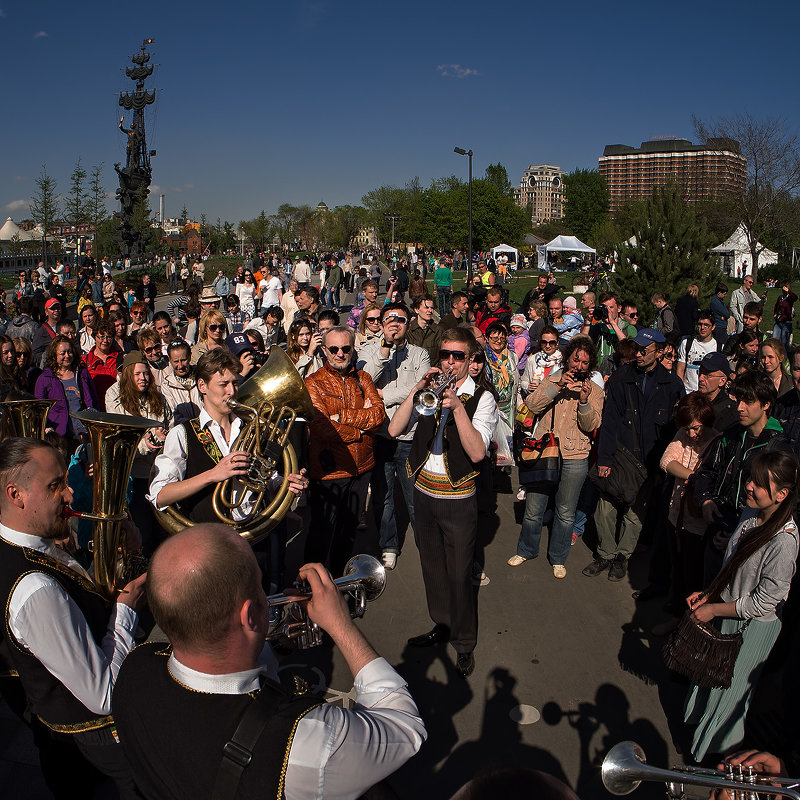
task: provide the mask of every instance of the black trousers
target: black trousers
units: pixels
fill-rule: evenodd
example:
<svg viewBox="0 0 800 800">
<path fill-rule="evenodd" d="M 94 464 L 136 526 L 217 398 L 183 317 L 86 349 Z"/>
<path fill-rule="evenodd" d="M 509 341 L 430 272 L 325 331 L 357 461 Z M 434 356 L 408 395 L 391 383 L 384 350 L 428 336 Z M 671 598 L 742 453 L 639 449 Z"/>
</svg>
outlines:
<svg viewBox="0 0 800 800">
<path fill-rule="evenodd" d="M 475 649 L 477 637 L 477 612 L 475 592 L 471 581 L 477 528 L 477 499 L 475 495 L 466 499 L 435 498 L 414 488 L 415 527 L 414 532 L 420 557 L 429 613 L 434 623 L 447 626 L 450 630 L 450 640 L 457 653 L 468 653 Z"/>
<path fill-rule="evenodd" d="M 311 516 L 304 557 L 306 562 L 319 562 L 326 565 L 335 579 L 343 574 L 345 564 L 354 554 L 355 535 L 366 500 L 367 491 L 370 483 L 371 470 L 358 476 L 338 479 L 315 479 L 310 482 L 309 501 Z"/>
</svg>

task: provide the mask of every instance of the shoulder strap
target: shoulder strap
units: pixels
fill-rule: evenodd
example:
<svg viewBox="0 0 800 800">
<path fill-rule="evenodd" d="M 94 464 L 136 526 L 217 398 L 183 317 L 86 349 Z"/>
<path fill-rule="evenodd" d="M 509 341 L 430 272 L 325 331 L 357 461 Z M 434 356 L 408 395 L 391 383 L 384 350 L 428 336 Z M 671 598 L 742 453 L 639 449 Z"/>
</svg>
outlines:
<svg viewBox="0 0 800 800">
<path fill-rule="evenodd" d="M 630 384 L 626 383 L 625 385 L 628 404 L 628 414 L 629 414 L 632 431 L 634 447 L 634 454 L 639 461 L 642 461 L 639 444 L 636 415 L 634 409 L 630 388 Z"/>
</svg>

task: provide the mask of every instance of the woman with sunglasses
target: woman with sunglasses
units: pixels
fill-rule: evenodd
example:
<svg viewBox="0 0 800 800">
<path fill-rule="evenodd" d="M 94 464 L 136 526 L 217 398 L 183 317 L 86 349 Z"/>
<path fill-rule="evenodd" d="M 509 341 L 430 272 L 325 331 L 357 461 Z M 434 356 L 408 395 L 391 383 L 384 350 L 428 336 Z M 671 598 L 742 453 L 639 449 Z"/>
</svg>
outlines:
<svg viewBox="0 0 800 800">
<path fill-rule="evenodd" d="M 542 328 L 539 341 L 540 350 L 530 355 L 520 381 L 520 388 L 524 399 L 528 392 L 532 392 L 551 372 L 559 368 L 562 360 L 562 355 L 558 347 L 558 331 L 553 327 L 548 325 Z"/>
<path fill-rule="evenodd" d="M 123 359 L 119 382 L 112 385 L 108 390 L 105 397 L 106 410 L 111 413 L 161 421 L 161 427 L 149 429 L 138 445 L 131 474 L 133 498 L 128 503 L 132 518 L 141 533 L 143 554 L 149 557 L 155 548 L 160 530 L 153 516 L 151 507 L 146 497 L 149 486 L 149 478 L 157 455 L 162 450 L 169 426 L 170 412 L 161 392 L 157 387 L 148 362 L 141 352 L 133 351 Z"/>
<path fill-rule="evenodd" d="M 235 293 L 240 302 L 241 312 L 248 315 L 252 319 L 255 314 L 255 300 L 257 293 L 257 286 L 253 274 L 250 270 L 245 270 L 242 281 L 236 284 Z"/>
<path fill-rule="evenodd" d="M 17 361 L 17 371 L 18 379 L 23 390 L 33 395 L 35 383 L 42 370 L 40 368 L 32 366 L 33 352 L 30 340 L 23 337 L 15 337 L 13 340 Z"/>
<path fill-rule="evenodd" d="M 49 411 L 47 424 L 59 434 L 69 440 L 69 452 L 73 453 L 79 442 L 79 437 L 86 434 L 86 430 L 82 423 L 70 416 L 70 412 L 82 411 L 88 408 L 98 408 L 98 402 L 93 383 L 87 369 L 82 365 L 76 345 L 71 338 L 59 334 L 53 339 L 46 352 L 44 369 L 35 384 L 35 397 L 42 399 L 53 399 L 57 401 Z"/>
<path fill-rule="evenodd" d="M 498 413 L 503 416 L 509 428 L 513 430 L 514 418 L 516 410 L 515 404 L 519 382 L 519 376 L 517 368 L 517 354 L 508 348 L 508 333 L 506 328 L 501 322 L 493 322 L 486 328 L 486 335 L 487 345 L 485 351 L 489 372 L 489 376 L 498 396 Z"/>
<path fill-rule="evenodd" d="M 160 336 L 153 328 L 146 328 L 141 330 L 137 337 L 138 350 L 143 354 L 152 373 L 156 386 L 160 388 L 161 384 L 164 379 L 169 363 L 168 357 L 164 355 Z"/>
<path fill-rule="evenodd" d="M 360 316 L 355 345 L 357 352 L 364 343 L 382 337 L 382 328 L 380 320 L 380 315 L 381 305 L 376 303 L 370 303 L 365 306 Z"/>
<path fill-rule="evenodd" d="M 565 563 L 572 544 L 573 523 L 580 493 L 587 475 L 593 433 L 600 425 L 604 399 L 603 390 L 593 379 L 597 364 L 597 351 L 588 336 L 578 335 L 564 347 L 563 368 L 551 371 L 526 398 L 525 406 L 539 418 L 532 435 L 536 440 L 552 430 L 559 441 L 562 463 L 560 479 L 555 489 L 555 514 L 549 537 L 547 556 L 555 577 L 559 579 L 566 577 Z M 552 492 L 526 487 L 526 507 L 516 553 L 508 559 L 508 565 L 514 567 L 538 556 L 544 516 Z"/>
<path fill-rule="evenodd" d="M 200 357 L 210 350 L 225 346 L 224 343 L 228 333 L 226 320 L 222 312 L 215 308 L 206 312 L 201 316 L 198 327 L 198 342 L 192 348 L 192 365 L 196 364 Z"/>
<path fill-rule="evenodd" d="M 127 333 L 130 337 L 135 339 L 137 333 L 142 329 L 147 327 L 147 318 L 148 308 L 146 302 L 135 300 L 130 307 L 130 315 L 131 321 Z"/>
<path fill-rule="evenodd" d="M 663 350 L 659 356 L 659 360 L 662 365 L 669 372 L 674 373 L 677 365 L 677 354 L 674 345 L 668 342 L 664 347 Z"/>
</svg>

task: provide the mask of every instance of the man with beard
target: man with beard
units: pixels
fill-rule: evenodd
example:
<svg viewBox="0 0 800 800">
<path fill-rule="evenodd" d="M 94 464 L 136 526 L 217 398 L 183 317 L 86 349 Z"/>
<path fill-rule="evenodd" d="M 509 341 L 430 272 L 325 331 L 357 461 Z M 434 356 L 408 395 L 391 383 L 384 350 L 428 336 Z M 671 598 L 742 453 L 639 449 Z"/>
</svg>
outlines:
<svg viewBox="0 0 800 800">
<path fill-rule="evenodd" d="M 41 440 L 12 438 L 0 444 L 0 592 L 5 610 L 3 652 L 18 675 L 26 696 L 46 781 L 56 797 L 74 797 L 77 787 L 89 797 L 99 777 L 92 767 L 115 779 L 121 797 L 137 797 L 128 765 L 116 740 L 111 716 L 111 691 L 123 659 L 133 647 L 138 611 L 144 600 L 144 575 L 127 584 L 114 601 L 108 601 L 86 571 L 66 552 L 54 544 L 69 533 L 63 510 L 73 499 L 67 483 L 67 468 L 59 451 Z"/>
</svg>

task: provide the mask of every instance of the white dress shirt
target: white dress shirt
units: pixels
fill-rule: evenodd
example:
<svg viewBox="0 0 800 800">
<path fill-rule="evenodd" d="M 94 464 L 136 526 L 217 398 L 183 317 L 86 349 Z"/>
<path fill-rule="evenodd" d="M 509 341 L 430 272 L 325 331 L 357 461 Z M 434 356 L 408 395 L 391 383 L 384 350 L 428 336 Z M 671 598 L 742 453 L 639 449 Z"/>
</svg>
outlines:
<svg viewBox="0 0 800 800">
<path fill-rule="evenodd" d="M 356 695 L 354 709 L 348 710 L 326 703 L 311 710 L 299 721 L 290 751 L 285 783 L 286 800 L 342 800 L 360 797 L 365 790 L 391 774 L 417 752 L 426 737 L 424 723 L 402 677 L 382 658 L 376 658 L 361 669 L 354 680 Z M 233 674 L 212 675 L 198 672 L 183 665 L 172 654 L 167 665 L 173 678 L 195 691 L 218 694 L 242 694 L 260 689 L 259 677 L 262 673 L 273 680 L 277 678 L 274 658 L 267 664 L 262 652 L 262 667 Z"/>
<path fill-rule="evenodd" d="M 112 687 L 124 658 L 134 645 L 134 634 L 138 617 L 132 607 L 119 603 L 113 605 L 106 633 L 100 645 L 95 644 L 86 620 L 75 602 L 56 580 L 42 572 L 33 572 L 24 576 L 13 589 L 7 609 L 9 628 L 19 644 L 31 653 L 82 703 L 91 711 L 99 715 L 110 715 Z M 44 553 L 83 577 L 91 580 L 86 572 L 68 553 L 56 547 L 54 541 L 16 531 L 0 524 L 0 537 L 7 542 Z"/>
</svg>

